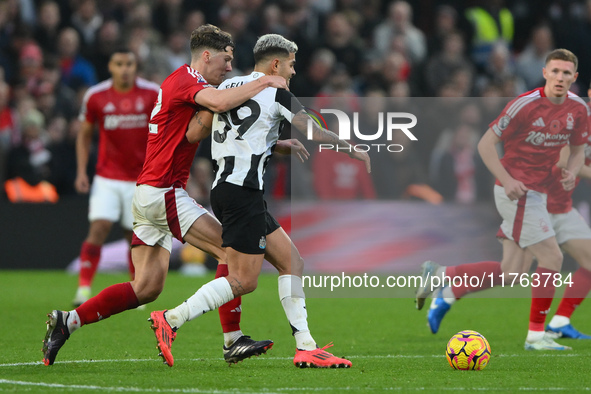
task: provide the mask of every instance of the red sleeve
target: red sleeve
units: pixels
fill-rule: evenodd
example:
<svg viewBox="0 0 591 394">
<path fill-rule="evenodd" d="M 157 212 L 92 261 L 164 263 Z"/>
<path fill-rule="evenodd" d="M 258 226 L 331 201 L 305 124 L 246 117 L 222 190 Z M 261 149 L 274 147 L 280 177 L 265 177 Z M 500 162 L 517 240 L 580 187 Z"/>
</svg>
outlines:
<svg viewBox="0 0 591 394">
<path fill-rule="evenodd" d="M 84 96 L 80 111 L 79 120 L 82 122 L 86 121 L 92 124 L 96 123 L 100 115 L 97 117 L 96 104 L 96 95 L 88 93 Z"/>
<path fill-rule="evenodd" d="M 195 95 L 200 91 L 206 88 L 213 88 L 199 73 L 187 67 L 187 72 L 179 72 L 173 86 L 174 92 L 174 100 L 180 102 L 195 105 Z"/>
<path fill-rule="evenodd" d="M 575 121 L 575 126 L 572 133 L 570 137 L 569 143 L 574 146 L 586 144 L 588 140 L 589 134 L 589 108 L 585 104 L 585 109 L 581 110 Z"/>
<path fill-rule="evenodd" d="M 489 124 L 489 126 L 500 139 L 504 141 L 508 139 L 519 127 L 520 121 L 525 110 L 515 111 L 515 107 L 519 104 L 515 102 L 522 98 L 519 97 L 507 104 L 501 113 L 494 121 Z"/>
</svg>

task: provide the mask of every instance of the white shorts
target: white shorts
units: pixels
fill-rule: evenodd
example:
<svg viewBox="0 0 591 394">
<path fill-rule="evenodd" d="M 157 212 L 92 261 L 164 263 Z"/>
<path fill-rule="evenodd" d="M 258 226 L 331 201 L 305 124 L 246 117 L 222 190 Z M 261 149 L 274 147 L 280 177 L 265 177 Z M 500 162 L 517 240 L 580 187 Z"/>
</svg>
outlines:
<svg viewBox="0 0 591 394">
<path fill-rule="evenodd" d="M 547 195 L 536 191 L 529 190 L 523 197 L 518 200 L 511 201 L 506 194 L 502 186 L 495 185 L 494 190 L 494 196 L 497 209 L 503 220 L 501 225 L 501 229 L 508 239 L 514 240 L 520 247 L 525 248 L 555 236 L 555 234 L 546 205 Z"/>
<path fill-rule="evenodd" d="M 133 215 L 131 209 L 131 203 L 135 189 L 135 181 L 125 181 L 110 179 L 95 175 L 90 192 L 88 218 L 90 222 L 97 220 L 107 220 L 113 222 L 119 222 L 122 227 L 127 230 L 131 230 L 133 225 Z"/>
<path fill-rule="evenodd" d="M 556 238 L 559 245 L 560 245 L 570 240 L 579 239 L 591 239 L 591 230 L 584 219 L 576 209 L 572 208 L 569 212 L 561 214 L 550 214 L 550 217 L 552 225 L 556 234 Z"/>
<path fill-rule="evenodd" d="M 134 216 L 132 245 L 146 245 L 153 246 L 157 244 L 171 252 L 173 236 L 184 243 L 183 238 L 197 218 L 209 212 L 200 205 L 181 188 L 158 188 L 147 185 L 137 185 L 132 203 L 132 211 Z"/>
</svg>

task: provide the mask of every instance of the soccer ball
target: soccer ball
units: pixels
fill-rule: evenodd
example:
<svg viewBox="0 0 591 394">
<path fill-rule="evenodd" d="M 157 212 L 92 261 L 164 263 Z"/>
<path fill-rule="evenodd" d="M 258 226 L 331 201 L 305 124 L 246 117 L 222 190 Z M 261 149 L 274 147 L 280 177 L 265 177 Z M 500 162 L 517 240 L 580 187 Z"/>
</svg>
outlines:
<svg viewBox="0 0 591 394">
<path fill-rule="evenodd" d="M 462 370 L 482 370 L 487 366 L 491 356 L 491 351 L 490 346 L 486 338 L 476 331 L 468 330 L 464 330 L 454 335 L 448 342 L 446 350 L 446 356 L 449 363 L 452 368 Z"/>
</svg>

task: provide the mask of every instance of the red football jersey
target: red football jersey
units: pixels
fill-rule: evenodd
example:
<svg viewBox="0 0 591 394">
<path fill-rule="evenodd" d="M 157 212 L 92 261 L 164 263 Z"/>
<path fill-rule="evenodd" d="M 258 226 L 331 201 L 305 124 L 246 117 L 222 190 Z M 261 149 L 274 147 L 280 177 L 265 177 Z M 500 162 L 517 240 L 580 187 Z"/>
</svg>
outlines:
<svg viewBox="0 0 591 394">
<path fill-rule="evenodd" d="M 106 178 L 128 181 L 136 181 L 144 163 L 147 141 L 149 116 L 158 95 L 158 85 L 141 78 L 136 78 L 135 85 L 131 91 L 124 93 L 116 92 L 111 79 L 102 82 L 88 89 L 84 97 L 79 117 L 80 121 L 86 121 L 99 125 L 98 158 L 96 168 L 96 174 Z"/>
<path fill-rule="evenodd" d="M 190 120 L 199 109 L 194 100 L 195 94 L 205 88 L 214 87 L 208 84 L 198 71 L 185 64 L 168 76 L 162 83 L 156 104 L 152 112 L 149 127 L 149 132 L 145 163 L 138 179 L 138 184 L 146 184 L 156 187 L 168 187 L 173 186 L 185 188 L 189 176 L 190 170 L 198 145 L 189 143 L 185 136 Z"/>
<path fill-rule="evenodd" d="M 545 193 L 552 178 L 552 168 L 558 160 L 560 150 L 565 144 L 581 145 L 586 143 L 588 134 L 588 108 L 583 100 L 575 94 L 569 92 L 566 100 L 561 105 L 554 104 L 546 97 L 542 87 L 519 96 L 510 102 L 496 120 L 489 125 L 495 133 L 503 142 L 505 152 L 501 162 L 512 177 L 522 182 L 530 189 Z"/>
</svg>

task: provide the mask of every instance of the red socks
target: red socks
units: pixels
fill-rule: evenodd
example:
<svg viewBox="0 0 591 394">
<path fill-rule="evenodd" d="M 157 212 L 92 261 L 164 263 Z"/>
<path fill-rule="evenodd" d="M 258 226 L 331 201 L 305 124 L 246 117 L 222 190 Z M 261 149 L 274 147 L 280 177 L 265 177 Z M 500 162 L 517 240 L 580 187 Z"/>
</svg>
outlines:
<svg viewBox="0 0 591 394">
<path fill-rule="evenodd" d="M 502 283 L 501 274 L 502 274 L 501 265 L 499 262 L 489 261 L 483 261 L 483 262 L 464 264 L 456 266 L 450 266 L 446 268 L 445 275 L 452 278 L 456 276 L 462 277 L 462 285 L 458 287 L 453 286 L 452 291 L 457 300 L 469 293 L 481 291 Z M 473 277 L 478 278 L 478 281 L 472 279 L 472 284 L 478 282 L 480 286 L 470 286 L 470 280 Z M 489 275 L 493 275 L 492 279 Z"/>
<path fill-rule="evenodd" d="M 236 331 L 240 330 L 241 308 L 241 297 L 237 297 L 218 308 L 221 323 L 224 334 L 225 333 Z M 228 266 L 225 264 L 218 264 L 216 272 L 215 278 L 226 277 L 228 274 Z"/>
<path fill-rule="evenodd" d="M 76 309 L 81 321 L 81 326 L 87 324 L 93 323 L 129 309 L 133 309 L 139 306 L 139 302 L 133 289 L 130 282 L 126 282 L 110 286 L 106 288 Z"/>
<path fill-rule="evenodd" d="M 572 286 L 567 285 L 562 299 L 557 310 L 556 315 L 564 316 L 570 318 L 576 307 L 580 305 L 591 289 L 591 272 L 583 268 L 579 268 L 572 276 Z"/>
<path fill-rule="evenodd" d="M 538 267 L 535 272 L 535 273 L 539 274 L 539 286 L 531 286 L 532 292 L 532 299 L 530 313 L 530 317 L 529 330 L 534 331 L 544 331 L 544 324 L 554 297 L 555 287 L 553 280 L 555 275 L 558 271 L 551 270 L 546 268 Z M 550 278 L 548 278 L 548 274 L 551 274 Z"/>
<path fill-rule="evenodd" d="M 79 286 L 91 286 L 93 279 L 97 269 L 101 254 L 101 250 L 102 246 L 98 245 L 91 244 L 85 241 L 83 243 L 81 248 L 80 259 Z"/>
</svg>

